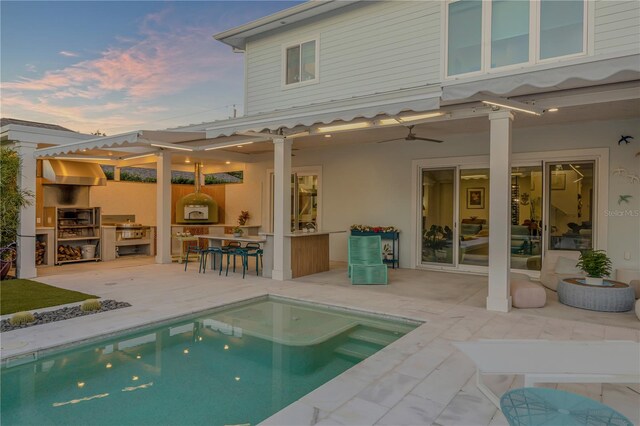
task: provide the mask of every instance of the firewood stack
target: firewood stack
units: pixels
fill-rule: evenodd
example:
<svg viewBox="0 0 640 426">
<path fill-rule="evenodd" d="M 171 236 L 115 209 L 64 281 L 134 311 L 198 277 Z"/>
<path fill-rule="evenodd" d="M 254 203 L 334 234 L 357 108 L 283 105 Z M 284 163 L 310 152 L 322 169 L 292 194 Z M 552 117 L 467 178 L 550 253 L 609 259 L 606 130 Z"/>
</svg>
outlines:
<svg viewBox="0 0 640 426">
<path fill-rule="evenodd" d="M 60 244 L 58 247 L 58 253 L 57 255 L 58 261 L 65 261 L 76 260 L 81 259 L 81 255 L 82 256 L 80 247 L 73 247 L 69 245 L 65 246 Z"/>
<path fill-rule="evenodd" d="M 41 265 L 45 263 L 46 253 L 46 242 L 42 241 L 36 241 L 35 258 L 36 256 L 36 265 Z"/>
</svg>

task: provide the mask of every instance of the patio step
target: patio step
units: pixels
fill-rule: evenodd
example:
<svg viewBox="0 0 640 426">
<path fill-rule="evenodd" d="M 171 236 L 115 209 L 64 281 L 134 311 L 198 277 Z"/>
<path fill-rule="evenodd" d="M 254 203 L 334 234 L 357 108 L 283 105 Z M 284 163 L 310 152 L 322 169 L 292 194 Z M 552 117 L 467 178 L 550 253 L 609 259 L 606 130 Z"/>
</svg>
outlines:
<svg viewBox="0 0 640 426">
<path fill-rule="evenodd" d="M 367 342 L 383 346 L 386 346 L 398 339 L 401 335 L 401 334 L 391 331 L 374 328 L 364 326 L 360 327 L 349 335 L 350 339 L 358 340 Z"/>
</svg>

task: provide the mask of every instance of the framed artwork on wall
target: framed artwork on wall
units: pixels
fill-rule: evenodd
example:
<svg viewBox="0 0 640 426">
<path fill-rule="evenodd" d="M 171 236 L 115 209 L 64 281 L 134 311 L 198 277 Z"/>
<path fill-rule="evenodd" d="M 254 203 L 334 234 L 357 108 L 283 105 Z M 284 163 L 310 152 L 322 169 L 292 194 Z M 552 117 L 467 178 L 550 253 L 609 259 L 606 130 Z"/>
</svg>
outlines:
<svg viewBox="0 0 640 426">
<path fill-rule="evenodd" d="M 485 188 L 467 188 L 467 194 L 466 199 L 467 209 L 485 209 Z"/>
<path fill-rule="evenodd" d="M 551 183 L 550 181 L 551 190 L 565 190 L 566 188 L 566 175 L 563 173 L 552 173 L 551 176 Z"/>
</svg>

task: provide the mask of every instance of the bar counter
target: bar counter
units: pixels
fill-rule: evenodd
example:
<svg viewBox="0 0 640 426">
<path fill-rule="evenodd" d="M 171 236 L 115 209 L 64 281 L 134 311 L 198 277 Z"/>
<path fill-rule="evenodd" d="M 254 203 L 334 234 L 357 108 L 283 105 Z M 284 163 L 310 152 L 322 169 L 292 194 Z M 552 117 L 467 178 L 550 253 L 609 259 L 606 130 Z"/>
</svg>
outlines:
<svg viewBox="0 0 640 426">
<path fill-rule="evenodd" d="M 346 232 L 347 231 L 333 231 L 320 230 L 312 232 L 295 231 L 284 236 L 291 239 L 290 249 L 292 278 L 323 272 L 329 270 L 329 238 L 330 234 Z M 261 233 L 266 239 L 264 254 L 264 265 L 263 276 L 267 277 L 271 277 L 273 266 L 273 233 Z"/>
</svg>

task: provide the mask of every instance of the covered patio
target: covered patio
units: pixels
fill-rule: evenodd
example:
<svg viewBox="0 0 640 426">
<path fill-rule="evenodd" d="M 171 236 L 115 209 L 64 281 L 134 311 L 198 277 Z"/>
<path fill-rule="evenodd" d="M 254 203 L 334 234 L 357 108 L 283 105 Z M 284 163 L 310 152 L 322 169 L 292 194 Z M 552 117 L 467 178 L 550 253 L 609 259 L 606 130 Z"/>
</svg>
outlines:
<svg viewBox="0 0 640 426">
<path fill-rule="evenodd" d="M 640 104 L 628 83 L 612 83 L 596 87 L 576 88 L 536 95 L 535 102 L 524 96 L 503 100 L 502 107 L 473 99 L 461 103 L 449 101 L 440 106 L 440 90 L 410 95 L 402 102 L 390 103 L 382 94 L 375 98 L 301 108 L 161 131 L 139 131 L 35 149 L 35 145 L 19 144 L 27 170 L 35 167 L 36 159 L 58 158 L 112 164 L 116 169 L 133 165 L 156 168 L 158 179 L 156 189 L 157 263 L 171 262 L 170 177 L 171 168 L 186 169 L 193 160 L 220 167 L 229 162 L 242 165 L 248 178 L 242 188 L 233 188 L 233 208 L 256 210 L 263 231 L 272 231 L 274 236 L 272 278 L 285 281 L 291 277 L 290 250 L 291 173 L 296 169 L 316 166 L 324 173 L 322 194 L 324 200 L 317 223 L 323 229 L 344 230 L 354 223 L 369 221 L 402 228 L 400 267 L 433 270 L 452 270 L 437 264 L 424 264 L 420 256 L 422 234 L 416 159 L 469 155 L 489 165 L 491 179 L 488 198 L 490 223 L 510 223 L 512 154 L 521 160 L 539 158 L 528 153 L 549 150 L 556 155 L 575 155 L 575 151 L 556 151 L 559 142 L 575 131 L 582 132 L 586 123 L 610 124 L 592 127 L 592 132 L 609 133 L 612 128 L 635 118 Z M 486 305 L 489 310 L 508 311 L 511 307 L 509 284 L 510 228 L 493 227 L 488 239 L 490 268 L 468 271 L 489 275 Z M 605 249 L 615 237 L 608 230 L 610 220 L 603 216 L 608 200 L 610 155 L 604 150 L 592 150 L 599 158 L 597 187 L 598 205 L 592 207 L 599 223 L 593 247 Z M 35 269 L 29 255 L 31 240 L 26 238 L 19 242 L 23 248 L 18 270 L 22 276 L 35 276 Z M 338 235 L 331 238 L 331 260 L 346 261 L 346 236 Z M 584 150 L 591 147 L 615 146 L 615 141 L 602 142 L 602 138 L 585 143 L 578 140 L 567 141 L 568 147 Z M 30 209 L 25 208 L 22 235 L 32 235 Z M 413 134 L 430 139 L 444 139 L 444 143 L 405 139 L 409 130 Z M 472 97 L 496 100 L 494 96 L 479 94 Z M 358 199 L 363 205 L 343 208 Z M 558 105 L 562 106 L 560 112 L 548 112 Z M 393 191 L 399 183 L 407 189 Z M 26 178 L 23 187 L 30 189 L 30 182 Z M 616 247 L 610 247 L 615 263 Z M 524 271 L 535 278 L 537 271 Z M 406 167 L 407 161 L 414 161 L 411 169 Z"/>
</svg>

